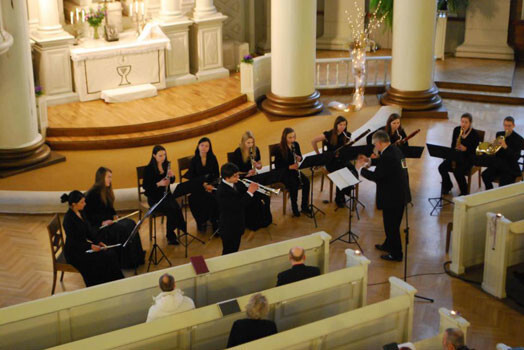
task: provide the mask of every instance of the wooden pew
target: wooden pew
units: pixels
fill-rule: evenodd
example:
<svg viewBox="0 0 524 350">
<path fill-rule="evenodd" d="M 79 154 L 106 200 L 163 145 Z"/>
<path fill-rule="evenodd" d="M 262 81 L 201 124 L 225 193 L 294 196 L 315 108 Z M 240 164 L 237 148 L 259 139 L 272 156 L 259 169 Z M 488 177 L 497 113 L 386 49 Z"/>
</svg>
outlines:
<svg viewBox="0 0 524 350">
<path fill-rule="evenodd" d="M 145 322 L 148 310 L 152 303 L 152 297 L 159 293 L 158 280 L 163 273 L 170 273 L 175 277 L 177 286 L 200 307 L 273 287 L 276 283 L 276 277 L 279 272 L 289 268 L 288 253 L 289 249 L 298 245 L 306 250 L 308 264 L 318 266 L 323 274 L 328 272 L 330 236 L 324 232 L 319 232 L 304 237 L 293 239 L 206 260 L 210 273 L 197 276 L 191 264 L 186 264 L 72 292 L 64 293 L 26 303 L 0 309 L 0 349 L 22 348 L 31 349 L 54 346 L 104 333 Z M 27 336 L 30 331 L 31 337 Z"/>
<path fill-rule="evenodd" d="M 487 220 L 485 234 L 486 235 L 484 268 L 482 285 L 482 289 L 488 293 L 498 298 L 506 298 L 506 277 L 508 268 L 514 265 L 524 262 L 524 220 L 513 222 L 504 217 L 497 219 L 496 214 L 490 212 L 486 213 Z M 522 203 L 520 210 L 524 210 Z"/>
<path fill-rule="evenodd" d="M 450 268 L 452 272 L 459 275 L 464 273 L 466 268 L 484 263 L 486 217 L 485 212 L 500 212 L 506 217 L 513 221 L 524 219 L 524 210 L 522 210 L 522 204 L 524 201 L 524 182 L 517 183 L 465 196 L 456 197 L 453 199 L 455 203 L 453 217 L 452 249 L 451 256 L 452 262 Z"/>
<path fill-rule="evenodd" d="M 449 328 L 456 328 L 461 330 L 464 334 L 464 339 L 467 345 L 467 333 L 470 323 L 459 315 L 453 315 L 449 309 L 443 308 L 439 308 L 440 319 L 439 328 L 439 334 L 433 337 L 424 339 L 413 343 L 417 350 L 438 350 L 442 349 L 442 340 L 445 330 Z"/>
<path fill-rule="evenodd" d="M 416 289 L 396 277 L 390 277 L 390 299 L 370 305 L 286 331 L 242 345 L 230 349 L 268 350 L 285 349 L 301 350 L 319 349 L 381 349 L 383 345 L 394 342 L 401 343 L 411 339 L 413 316 L 413 308 Z"/>
<path fill-rule="evenodd" d="M 117 348 L 134 349 L 190 349 L 194 350 L 217 349 L 222 349 L 226 347 L 231 327 L 234 321 L 246 317 L 245 308 L 252 294 L 236 298 L 242 312 L 223 316 L 217 304 L 207 306 L 153 321 L 70 343 L 61 345 L 53 349 L 57 350 L 61 349 L 76 350 L 93 348 L 100 349 L 113 349 Z M 268 318 L 275 321 L 279 330 L 282 331 L 365 306 L 365 293 L 367 262 L 362 265 L 346 268 L 295 283 L 269 289 L 261 292 L 268 300 L 270 307 Z"/>
</svg>

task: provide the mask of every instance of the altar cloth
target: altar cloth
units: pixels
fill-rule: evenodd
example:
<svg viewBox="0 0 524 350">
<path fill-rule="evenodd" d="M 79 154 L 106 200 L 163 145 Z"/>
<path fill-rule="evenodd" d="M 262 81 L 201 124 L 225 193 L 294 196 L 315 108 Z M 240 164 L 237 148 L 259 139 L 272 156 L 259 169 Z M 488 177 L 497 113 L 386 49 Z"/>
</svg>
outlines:
<svg viewBox="0 0 524 350">
<path fill-rule="evenodd" d="M 157 96 L 157 91 L 156 87 L 151 84 L 141 84 L 143 85 L 138 85 L 119 88 L 106 90 L 101 91 L 101 96 L 99 97 L 107 103 L 116 103 L 127 102 L 138 99 Z"/>
</svg>

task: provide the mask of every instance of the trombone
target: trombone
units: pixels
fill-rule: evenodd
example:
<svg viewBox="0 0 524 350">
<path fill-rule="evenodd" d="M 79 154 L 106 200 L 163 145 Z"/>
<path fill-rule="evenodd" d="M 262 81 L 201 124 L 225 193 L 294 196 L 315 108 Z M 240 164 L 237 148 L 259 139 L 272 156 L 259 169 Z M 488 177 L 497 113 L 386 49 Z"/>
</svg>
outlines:
<svg viewBox="0 0 524 350">
<path fill-rule="evenodd" d="M 269 196 L 272 194 L 278 195 L 280 193 L 280 189 L 276 189 L 262 185 L 253 181 L 244 178 L 239 180 L 241 182 L 247 187 L 252 183 L 256 183 L 259 187 L 257 191 L 265 195 Z"/>
</svg>

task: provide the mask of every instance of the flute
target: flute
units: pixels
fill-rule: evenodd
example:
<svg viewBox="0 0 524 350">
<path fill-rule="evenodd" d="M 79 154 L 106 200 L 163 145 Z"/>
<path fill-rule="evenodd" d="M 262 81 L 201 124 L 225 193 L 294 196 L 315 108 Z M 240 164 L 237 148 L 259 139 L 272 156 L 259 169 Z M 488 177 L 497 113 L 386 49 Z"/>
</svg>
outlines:
<svg viewBox="0 0 524 350">
<path fill-rule="evenodd" d="M 134 211 L 136 212 L 132 212 L 132 213 L 127 215 L 123 217 L 121 217 L 115 220 L 113 220 L 113 223 L 115 223 L 126 218 L 128 218 L 135 215 L 139 213 L 139 211 Z M 101 229 L 102 229 L 109 226 L 110 225 L 103 225 L 98 228 Z"/>
</svg>

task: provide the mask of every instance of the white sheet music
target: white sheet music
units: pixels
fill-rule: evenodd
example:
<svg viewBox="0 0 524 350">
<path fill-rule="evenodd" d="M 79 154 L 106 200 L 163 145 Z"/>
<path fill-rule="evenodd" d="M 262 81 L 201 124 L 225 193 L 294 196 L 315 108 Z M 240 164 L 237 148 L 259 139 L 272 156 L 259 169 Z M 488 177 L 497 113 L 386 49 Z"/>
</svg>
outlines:
<svg viewBox="0 0 524 350">
<path fill-rule="evenodd" d="M 344 167 L 344 168 L 328 174 L 328 176 L 334 183 L 341 190 L 348 187 L 353 186 L 361 182 L 361 181 L 356 178 L 350 170 L 346 167 Z"/>
</svg>

